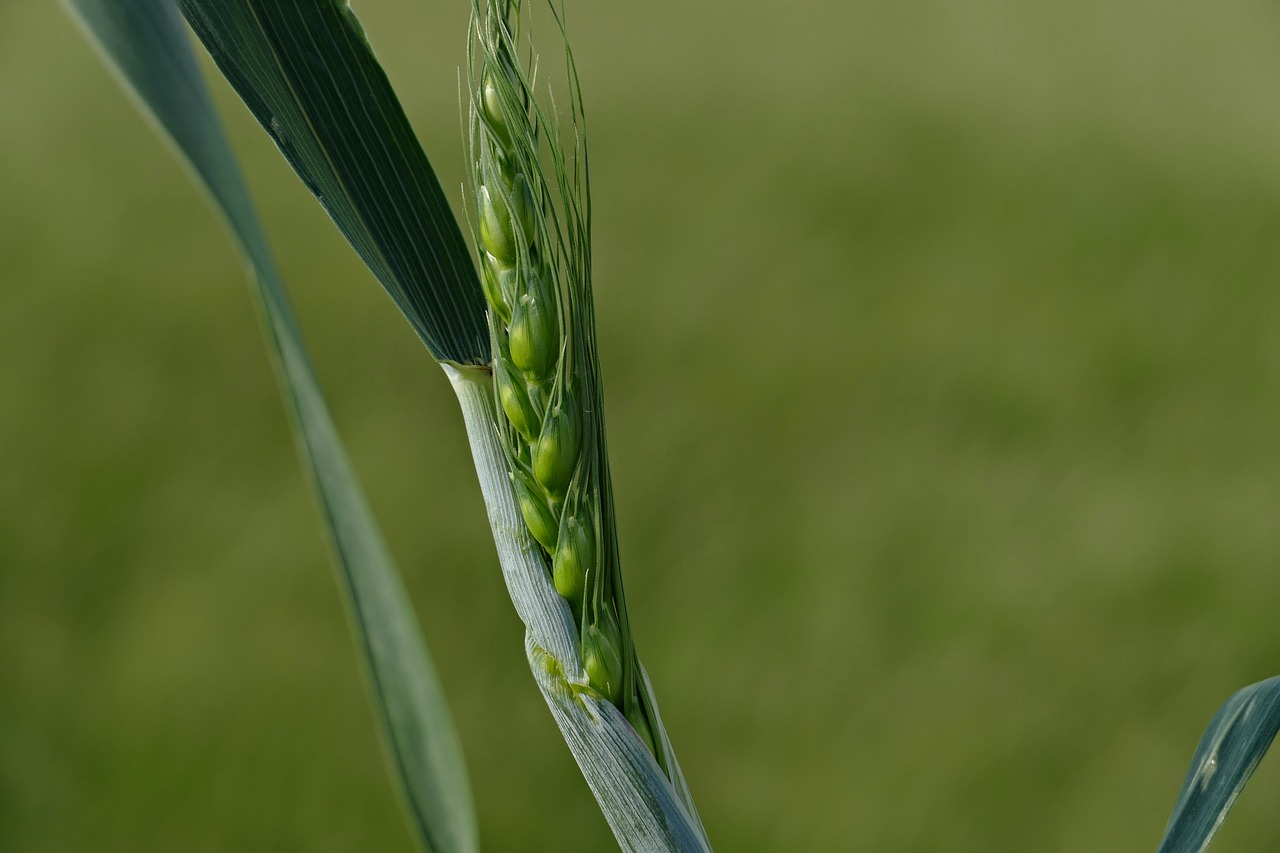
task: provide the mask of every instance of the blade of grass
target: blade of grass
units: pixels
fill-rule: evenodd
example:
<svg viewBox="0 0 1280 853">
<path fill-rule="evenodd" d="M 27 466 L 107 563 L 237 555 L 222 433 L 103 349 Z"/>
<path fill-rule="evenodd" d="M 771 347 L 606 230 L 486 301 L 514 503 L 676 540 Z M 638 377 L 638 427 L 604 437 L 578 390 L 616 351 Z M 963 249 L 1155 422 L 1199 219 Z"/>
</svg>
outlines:
<svg viewBox="0 0 1280 853">
<path fill-rule="evenodd" d="M 180 0 L 181 10 L 223 74 L 391 296 L 437 360 L 479 365 L 489 361 L 489 342 L 482 293 L 471 258 L 447 199 L 353 13 L 341 0 Z"/>
<path fill-rule="evenodd" d="M 476 822 L 459 742 L 413 609 L 346 455 L 314 374 L 286 294 L 237 167 L 196 64 L 182 21 L 170 0 L 66 0 L 124 82 L 176 146 L 225 217 L 249 263 L 281 389 L 294 426 L 296 442 L 322 508 L 385 743 L 417 839 L 425 849 L 442 853 L 467 853 L 478 849 Z"/>
<path fill-rule="evenodd" d="M 1197 853 L 1207 848 L 1238 796 L 1272 743 L 1280 727 L 1280 676 L 1242 688 L 1221 706 L 1208 725 L 1193 756 L 1188 774 L 1182 786 L 1158 853 Z"/>
</svg>

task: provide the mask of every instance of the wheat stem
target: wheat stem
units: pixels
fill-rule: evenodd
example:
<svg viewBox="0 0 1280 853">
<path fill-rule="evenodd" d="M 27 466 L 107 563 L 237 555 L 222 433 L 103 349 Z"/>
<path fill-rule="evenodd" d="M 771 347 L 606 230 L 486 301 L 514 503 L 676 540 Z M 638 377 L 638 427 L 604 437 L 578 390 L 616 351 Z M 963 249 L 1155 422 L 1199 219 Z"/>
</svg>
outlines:
<svg viewBox="0 0 1280 853">
<path fill-rule="evenodd" d="M 497 0 L 484 6 L 473 0 L 472 39 L 468 49 L 469 145 L 475 235 L 484 277 L 493 357 L 491 413 L 505 465 L 505 477 L 529 540 L 538 544 L 527 558 L 539 562 L 545 584 L 563 599 L 577 638 L 573 661 L 552 654 L 563 676 L 594 700 L 612 704 L 633 745 L 653 755 L 703 844 L 706 840 L 634 648 L 622 583 L 604 426 L 591 285 L 590 204 L 582 104 L 572 56 L 565 44 L 571 131 L 563 141 L 554 106 L 544 108 L 538 97 L 537 55 L 526 44 L 520 0 Z M 556 23 L 563 36 L 563 18 L 552 5 Z"/>
</svg>

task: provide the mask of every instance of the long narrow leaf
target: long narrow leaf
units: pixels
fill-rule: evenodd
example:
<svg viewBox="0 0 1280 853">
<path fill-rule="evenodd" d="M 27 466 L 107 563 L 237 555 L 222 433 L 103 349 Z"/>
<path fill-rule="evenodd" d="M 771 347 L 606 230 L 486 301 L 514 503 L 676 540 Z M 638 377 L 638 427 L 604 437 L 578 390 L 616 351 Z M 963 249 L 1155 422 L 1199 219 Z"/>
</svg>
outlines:
<svg viewBox="0 0 1280 853">
<path fill-rule="evenodd" d="M 281 389 L 294 424 L 296 440 L 324 514 L 385 742 L 418 839 L 427 850 L 443 853 L 468 853 L 478 848 L 475 819 L 461 751 L 438 680 L 410 602 L 343 449 L 307 355 L 281 281 L 191 51 L 185 28 L 170 0 L 66 0 L 124 80 L 178 148 L 224 214 L 250 264 Z"/>
<path fill-rule="evenodd" d="M 179 0 L 182 11 L 224 75 L 391 296 L 437 360 L 477 365 L 488 362 L 488 338 L 482 293 L 470 255 L 444 193 L 353 13 L 342 0 Z"/>
<path fill-rule="evenodd" d="M 1227 700 L 1210 721 L 1193 756 L 1188 774 L 1182 786 L 1158 853 L 1198 853 L 1207 847 L 1230 810 L 1239 794 L 1273 741 L 1280 726 L 1280 676 L 1241 689 Z"/>
</svg>

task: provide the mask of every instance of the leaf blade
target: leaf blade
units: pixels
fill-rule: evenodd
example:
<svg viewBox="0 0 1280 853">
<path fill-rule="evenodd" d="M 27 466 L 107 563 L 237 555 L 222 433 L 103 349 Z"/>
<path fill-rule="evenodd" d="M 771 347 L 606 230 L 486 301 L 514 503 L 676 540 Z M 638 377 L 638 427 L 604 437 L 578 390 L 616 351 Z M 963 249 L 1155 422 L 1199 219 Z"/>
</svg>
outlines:
<svg viewBox="0 0 1280 853">
<path fill-rule="evenodd" d="M 184 15 L 224 75 L 389 294 L 437 360 L 465 364 L 484 364 L 489 356 L 483 297 L 471 257 L 446 197 L 352 11 L 338 0 L 179 0 Z"/>
<path fill-rule="evenodd" d="M 1221 706 L 1210 721 L 1196 749 L 1157 853 L 1198 853 L 1208 846 L 1280 729 L 1280 676 L 1242 688 Z"/>
<path fill-rule="evenodd" d="M 162 129 L 215 200 L 249 262 L 282 395 L 292 418 L 297 446 L 323 513 L 387 750 L 417 838 L 426 850 L 465 853 L 478 849 L 478 834 L 461 750 L 440 685 L 408 597 L 344 451 L 313 370 L 282 283 L 197 66 L 181 19 L 170 0 L 65 0 L 128 86 Z"/>
</svg>

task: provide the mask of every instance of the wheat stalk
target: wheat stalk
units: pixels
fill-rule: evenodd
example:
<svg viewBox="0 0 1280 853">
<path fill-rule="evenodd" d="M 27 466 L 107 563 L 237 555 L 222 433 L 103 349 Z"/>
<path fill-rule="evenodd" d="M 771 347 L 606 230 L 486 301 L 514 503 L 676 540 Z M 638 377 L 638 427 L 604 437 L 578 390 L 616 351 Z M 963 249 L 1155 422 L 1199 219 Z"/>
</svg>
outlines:
<svg viewBox="0 0 1280 853">
<path fill-rule="evenodd" d="M 545 104 L 539 99 L 538 60 L 523 31 L 530 26 L 518 0 L 496 0 L 482 7 L 473 0 L 468 66 L 468 137 L 473 229 L 487 305 L 492 357 L 492 427 L 502 451 L 502 465 L 526 532 L 537 545 L 526 555 L 567 605 L 577 648 L 571 660 L 558 659 L 534 639 L 529 654 L 536 671 L 556 674 L 571 696 L 588 696 L 620 710 L 634 739 L 653 757 L 685 806 L 700 847 L 706 843 L 690 794 L 661 723 L 651 690 L 635 651 L 622 582 L 603 416 L 603 395 L 596 342 L 591 280 L 590 199 L 583 106 L 572 54 L 565 39 L 569 128 L 562 133 L 549 86 Z M 555 22 L 564 36 L 563 18 L 552 6 Z"/>
<path fill-rule="evenodd" d="M 586 181 L 570 181 L 565 159 L 553 119 L 534 103 L 534 67 L 524 70 L 517 58 L 518 3 L 500 3 L 477 12 L 473 26 L 480 50 L 470 118 L 472 178 L 476 207 L 476 231 L 488 305 L 495 385 L 509 472 L 525 522 L 543 550 L 556 589 L 570 605 L 581 637 L 581 650 L 590 687 L 622 710 L 653 753 L 652 734 L 636 688 L 633 645 L 623 629 L 625 617 L 604 445 L 600 385 L 590 313 L 590 254 L 585 212 L 589 204 Z M 542 175 L 540 152 L 543 141 L 550 152 L 554 183 Z M 580 116 L 576 88 L 573 93 L 574 117 Z"/>
</svg>

